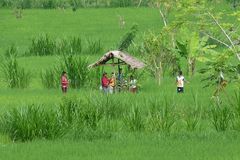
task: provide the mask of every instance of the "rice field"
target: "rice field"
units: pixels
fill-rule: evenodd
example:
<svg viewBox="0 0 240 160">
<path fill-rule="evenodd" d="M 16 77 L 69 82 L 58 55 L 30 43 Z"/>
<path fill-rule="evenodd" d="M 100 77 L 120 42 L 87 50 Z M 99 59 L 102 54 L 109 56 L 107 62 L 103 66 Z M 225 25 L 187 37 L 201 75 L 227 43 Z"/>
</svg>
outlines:
<svg viewBox="0 0 240 160">
<path fill-rule="evenodd" d="M 42 34 L 47 34 L 56 41 L 73 36 L 81 37 L 83 49 L 80 57 L 87 57 L 89 63 L 96 61 L 101 55 L 110 49 L 115 49 L 123 34 L 128 31 L 133 24 L 137 23 L 139 27 L 138 36 L 150 30 L 157 32 L 163 27 L 158 10 L 147 8 L 117 8 L 79 9 L 75 12 L 69 9 L 65 10 L 53 9 L 49 10 L 35 9 L 24 10 L 22 19 L 16 19 L 12 10 L 0 8 L 0 51 L 1 61 L 5 62 L 4 55 L 8 47 L 14 44 L 18 51 L 17 60 L 20 66 L 31 73 L 31 80 L 29 86 L 23 89 L 19 88 L 10 89 L 4 79 L 4 73 L 0 71 L 0 159 L 14 160 L 19 159 L 27 160 L 36 159 L 56 160 L 77 159 L 159 159 L 173 160 L 182 159 L 237 160 L 240 156 L 238 151 L 240 139 L 240 121 L 239 117 L 240 113 L 238 86 L 231 84 L 221 96 L 221 104 L 216 104 L 212 98 L 215 87 L 203 88 L 202 76 L 198 73 L 193 77 L 185 77 L 190 83 L 186 85 L 184 94 L 180 95 L 176 93 L 175 77 L 165 76 L 160 87 L 146 72 L 139 80 L 141 88 L 138 94 L 122 93 L 114 95 L 103 95 L 97 86 L 88 85 L 77 89 L 70 88 L 66 96 L 61 93 L 60 84 L 58 88 L 45 89 L 41 81 L 41 72 L 53 67 L 59 63 L 59 55 L 37 56 L 25 56 L 25 52 L 29 49 L 32 39 Z M 88 39 L 101 41 L 102 47 L 101 53 L 94 54 L 88 53 L 87 44 Z M 119 25 L 119 15 L 124 16 L 126 21 L 125 29 L 121 29 Z M 137 36 L 135 41 L 141 41 L 141 37 Z M 103 68 L 110 73 L 112 70 L 108 68 Z M 219 5 L 219 11 L 223 7 Z M 10 131 L 18 130 L 14 133 Z"/>
</svg>

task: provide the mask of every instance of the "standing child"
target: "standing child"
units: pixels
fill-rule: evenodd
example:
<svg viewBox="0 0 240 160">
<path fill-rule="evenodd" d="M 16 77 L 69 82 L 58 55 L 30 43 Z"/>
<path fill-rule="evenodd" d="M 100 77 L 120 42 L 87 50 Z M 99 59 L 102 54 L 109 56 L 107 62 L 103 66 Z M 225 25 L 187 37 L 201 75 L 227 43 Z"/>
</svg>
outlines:
<svg viewBox="0 0 240 160">
<path fill-rule="evenodd" d="M 67 75 L 65 71 L 62 72 L 61 81 L 61 85 L 62 91 L 63 93 L 67 93 L 68 86 L 69 82 L 68 83 Z"/>
<path fill-rule="evenodd" d="M 116 81 L 116 77 L 114 72 L 112 72 L 112 75 L 109 81 L 109 93 L 112 94 L 115 92 Z"/>
<path fill-rule="evenodd" d="M 101 80 L 103 92 L 106 93 L 108 93 L 109 89 L 109 80 L 107 76 L 107 74 L 108 73 L 104 72 Z"/>
<path fill-rule="evenodd" d="M 130 77 L 130 84 L 129 82 L 130 86 L 129 88 L 130 92 L 135 93 L 137 92 L 137 80 L 135 79 L 134 78 L 132 74 Z"/>
<path fill-rule="evenodd" d="M 184 85 L 185 79 L 183 75 L 182 71 L 179 71 L 179 74 L 176 79 L 177 85 L 177 93 L 184 93 Z"/>
</svg>

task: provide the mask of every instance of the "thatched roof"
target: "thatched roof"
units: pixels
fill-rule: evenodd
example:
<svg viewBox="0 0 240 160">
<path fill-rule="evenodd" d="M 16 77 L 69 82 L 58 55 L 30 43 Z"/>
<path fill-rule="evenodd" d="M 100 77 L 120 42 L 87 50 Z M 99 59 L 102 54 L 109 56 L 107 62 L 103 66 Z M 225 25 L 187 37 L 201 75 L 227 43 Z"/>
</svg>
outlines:
<svg viewBox="0 0 240 160">
<path fill-rule="evenodd" d="M 98 66 L 109 65 L 110 65 L 114 66 L 119 64 L 122 65 L 128 65 L 133 69 L 139 69 L 144 67 L 145 65 L 145 64 L 134 57 L 133 57 L 128 54 L 121 51 L 109 51 L 102 57 L 97 61 L 89 66 L 90 68 Z M 119 60 L 118 62 L 114 62 L 114 61 L 115 58 Z M 110 63 L 106 63 L 110 60 L 114 60 Z"/>
</svg>

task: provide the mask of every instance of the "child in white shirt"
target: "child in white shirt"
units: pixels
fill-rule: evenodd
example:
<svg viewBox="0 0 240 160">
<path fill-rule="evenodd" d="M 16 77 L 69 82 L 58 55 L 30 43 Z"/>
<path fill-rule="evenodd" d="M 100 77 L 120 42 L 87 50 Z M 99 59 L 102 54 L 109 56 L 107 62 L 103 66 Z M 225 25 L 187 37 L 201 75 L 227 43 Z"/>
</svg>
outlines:
<svg viewBox="0 0 240 160">
<path fill-rule="evenodd" d="M 179 74 L 176 79 L 177 87 L 177 93 L 184 93 L 184 85 L 185 79 L 183 75 L 182 71 L 179 71 Z"/>
</svg>

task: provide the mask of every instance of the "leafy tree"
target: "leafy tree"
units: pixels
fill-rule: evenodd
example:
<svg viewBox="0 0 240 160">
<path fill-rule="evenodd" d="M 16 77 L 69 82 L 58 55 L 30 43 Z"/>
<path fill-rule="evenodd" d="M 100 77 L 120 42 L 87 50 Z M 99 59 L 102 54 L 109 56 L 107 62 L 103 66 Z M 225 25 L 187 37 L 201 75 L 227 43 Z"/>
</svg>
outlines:
<svg viewBox="0 0 240 160">
<path fill-rule="evenodd" d="M 118 49 L 121 51 L 127 50 L 130 45 L 132 44 L 133 40 L 135 37 L 138 30 L 138 26 L 139 25 L 135 24 L 131 27 L 130 31 L 125 34 L 122 38 L 119 44 Z"/>
</svg>

